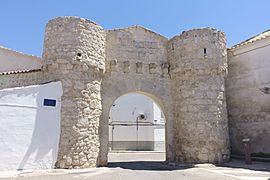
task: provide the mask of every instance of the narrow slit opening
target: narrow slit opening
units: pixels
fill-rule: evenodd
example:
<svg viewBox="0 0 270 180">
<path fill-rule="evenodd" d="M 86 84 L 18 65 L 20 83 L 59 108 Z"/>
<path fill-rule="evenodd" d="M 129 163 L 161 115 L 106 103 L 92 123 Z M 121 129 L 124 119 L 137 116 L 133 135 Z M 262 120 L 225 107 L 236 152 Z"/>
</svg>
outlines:
<svg viewBox="0 0 270 180">
<path fill-rule="evenodd" d="M 204 55 L 208 54 L 207 53 L 207 49 L 205 47 L 204 49 Z"/>
</svg>

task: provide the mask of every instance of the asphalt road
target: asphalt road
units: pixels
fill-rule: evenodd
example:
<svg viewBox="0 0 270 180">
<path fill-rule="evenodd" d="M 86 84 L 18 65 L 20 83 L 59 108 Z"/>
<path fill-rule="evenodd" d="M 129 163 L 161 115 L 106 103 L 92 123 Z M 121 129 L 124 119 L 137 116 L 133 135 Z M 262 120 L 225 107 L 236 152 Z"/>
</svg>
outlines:
<svg viewBox="0 0 270 180">
<path fill-rule="evenodd" d="M 67 180 L 87 179 L 96 180 L 172 180 L 237 180 L 241 179 L 246 180 L 268 180 L 270 177 L 270 172 L 262 167 L 267 166 L 263 164 L 257 164 L 243 168 L 220 167 L 209 164 L 202 164 L 193 166 L 181 166 L 169 165 L 164 163 L 164 154 L 160 153 L 110 153 L 109 158 L 110 162 L 107 167 L 78 170 L 65 170 L 61 169 L 51 170 L 41 170 L 14 172 L 8 172 L 1 172 L 7 174 L 0 174 L 0 179 L 7 179 L 30 180 L 58 180 L 62 179 Z M 237 161 L 232 164 L 236 164 L 241 165 L 241 162 Z M 262 168 L 259 170 L 252 170 L 257 167 Z"/>
</svg>

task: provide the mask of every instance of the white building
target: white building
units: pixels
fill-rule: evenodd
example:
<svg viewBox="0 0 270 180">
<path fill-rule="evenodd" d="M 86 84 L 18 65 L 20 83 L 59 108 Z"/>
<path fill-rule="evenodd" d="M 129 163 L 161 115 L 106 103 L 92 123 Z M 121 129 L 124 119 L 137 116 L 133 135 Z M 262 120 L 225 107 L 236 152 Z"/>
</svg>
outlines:
<svg viewBox="0 0 270 180">
<path fill-rule="evenodd" d="M 249 138 L 251 141 L 251 151 L 254 156 L 263 156 L 270 157 L 270 111 L 270 65 L 270 29 L 264 32 L 247 40 L 232 47 L 229 51 L 229 71 L 227 81 L 227 105 L 229 108 L 228 114 L 230 125 L 230 141 L 232 148 L 232 154 L 242 154 L 243 148 L 241 143 L 242 139 Z"/>
<path fill-rule="evenodd" d="M 153 100 L 146 96 L 141 94 L 135 93 L 131 93 L 120 97 L 115 101 L 111 108 L 110 114 L 109 127 L 109 138 L 110 146 L 111 150 L 150 150 L 165 151 L 165 132 L 164 125 L 165 121 L 164 116 L 157 104 Z"/>
<path fill-rule="evenodd" d="M 53 168 L 57 158 L 60 130 L 60 115 L 62 90 L 62 86 L 61 82 L 53 82 L 42 85 L 37 85 L 22 87 L 11 88 L 0 90 L 0 170 L 30 169 Z M 41 58 L 17 52 L 6 48 L 0 47 L 0 73 L 7 73 L 14 74 L 22 72 L 26 73 L 29 71 L 41 68 Z"/>
<path fill-rule="evenodd" d="M 38 57 L 26 54 L 25 54 L 0 46 L 0 73 L 5 72 L 10 72 L 27 71 L 39 69 L 41 69 L 41 63 L 42 59 Z"/>
<path fill-rule="evenodd" d="M 60 129 L 60 113 L 61 105 L 60 101 L 62 94 L 62 86 L 61 82 L 54 82 L 43 85 L 39 85 L 24 87 L 0 90 L 0 165 L 0 169 L 28 169 L 53 168 L 57 158 Z"/>
</svg>

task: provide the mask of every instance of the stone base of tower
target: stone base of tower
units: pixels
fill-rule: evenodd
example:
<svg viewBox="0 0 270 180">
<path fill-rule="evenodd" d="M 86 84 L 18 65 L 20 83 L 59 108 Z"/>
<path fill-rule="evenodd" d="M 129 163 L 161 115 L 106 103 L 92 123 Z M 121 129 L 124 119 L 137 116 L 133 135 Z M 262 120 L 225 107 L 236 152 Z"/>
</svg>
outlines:
<svg viewBox="0 0 270 180">
<path fill-rule="evenodd" d="M 97 166 L 100 149 L 100 145 L 99 126 L 102 109 L 101 100 L 101 83 L 105 68 L 105 32 L 100 26 L 95 23 L 85 19 L 74 17 L 60 17 L 49 21 L 46 27 L 44 47 L 43 58 L 43 72 L 53 79 L 62 81 L 63 87 L 63 95 L 61 101 L 61 131 L 58 156 L 56 168 L 88 168 Z"/>
<path fill-rule="evenodd" d="M 225 80 L 227 73 L 227 67 L 226 44 L 224 33 L 213 29 L 196 29 L 185 32 L 179 36 L 174 37 L 169 43 L 168 49 L 171 66 L 172 88 L 172 94 L 174 101 L 175 133 L 175 148 L 176 162 L 185 163 L 221 163 L 226 162 L 230 159 L 228 125 L 225 90 Z"/>
</svg>

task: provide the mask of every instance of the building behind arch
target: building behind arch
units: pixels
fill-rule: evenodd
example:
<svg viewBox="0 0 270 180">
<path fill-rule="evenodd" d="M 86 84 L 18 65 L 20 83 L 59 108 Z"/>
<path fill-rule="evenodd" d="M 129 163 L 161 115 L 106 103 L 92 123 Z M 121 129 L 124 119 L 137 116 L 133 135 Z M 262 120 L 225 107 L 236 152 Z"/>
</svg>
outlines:
<svg viewBox="0 0 270 180">
<path fill-rule="evenodd" d="M 154 101 L 148 97 L 144 95 L 136 93 L 129 93 L 118 98 L 113 104 L 110 111 L 109 126 L 109 136 L 110 150 L 114 150 L 151 151 L 165 151 L 165 118 L 162 111 Z"/>
</svg>

